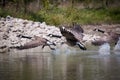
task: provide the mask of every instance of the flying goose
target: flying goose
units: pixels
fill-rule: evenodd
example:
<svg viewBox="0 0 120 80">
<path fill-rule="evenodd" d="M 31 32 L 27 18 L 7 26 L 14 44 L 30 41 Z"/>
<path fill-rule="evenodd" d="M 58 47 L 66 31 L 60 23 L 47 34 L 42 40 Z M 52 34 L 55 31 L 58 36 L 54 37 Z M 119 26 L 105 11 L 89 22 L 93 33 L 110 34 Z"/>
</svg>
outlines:
<svg viewBox="0 0 120 80">
<path fill-rule="evenodd" d="M 94 31 L 97 31 L 103 33 L 103 36 L 99 37 L 101 38 L 96 39 L 93 41 L 92 42 L 93 45 L 101 45 L 105 43 L 115 43 L 115 45 L 118 41 L 120 36 L 120 34 L 116 33 L 111 31 L 107 32 L 100 29 L 94 29 Z"/>
<path fill-rule="evenodd" d="M 56 44 L 52 42 L 51 42 L 48 40 L 44 38 L 36 36 L 34 36 L 34 40 L 31 41 L 26 43 L 27 44 L 21 45 L 23 46 L 19 46 L 16 48 L 21 50 L 24 49 L 34 48 L 35 47 L 42 46 L 42 50 L 45 46 L 49 46 L 50 49 L 53 50 L 55 49 L 50 46 L 51 45 L 57 46 L 56 45 Z M 23 36 L 23 35 L 20 37 L 25 38 L 31 39 L 33 37 Z"/>
<path fill-rule="evenodd" d="M 72 46 L 78 45 L 80 49 L 85 50 L 86 50 L 86 48 L 83 44 L 82 41 L 83 37 L 83 33 L 84 31 L 80 26 L 80 25 L 75 24 L 74 23 L 73 28 L 70 28 L 60 27 L 61 34 L 65 37 L 68 43 Z"/>
</svg>

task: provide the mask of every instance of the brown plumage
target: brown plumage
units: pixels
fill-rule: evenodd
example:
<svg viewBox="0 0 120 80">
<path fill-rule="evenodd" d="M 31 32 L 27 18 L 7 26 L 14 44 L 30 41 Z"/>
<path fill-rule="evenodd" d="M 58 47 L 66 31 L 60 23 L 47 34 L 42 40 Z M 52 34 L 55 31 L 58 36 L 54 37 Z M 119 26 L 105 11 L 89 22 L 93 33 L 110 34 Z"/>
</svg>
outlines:
<svg viewBox="0 0 120 80">
<path fill-rule="evenodd" d="M 97 31 L 103 33 L 103 34 L 104 35 L 99 38 L 93 41 L 92 42 L 93 45 L 101 45 L 105 43 L 115 43 L 115 45 L 118 41 L 120 36 L 120 34 L 113 32 L 112 31 L 106 32 L 102 30 L 98 29 L 94 29 L 94 31 Z"/>
<path fill-rule="evenodd" d="M 79 49 L 86 50 L 86 47 L 82 44 L 83 34 L 84 31 L 83 30 L 79 25 L 73 25 L 73 28 L 70 28 L 60 27 L 60 30 L 62 34 L 66 39 L 68 43 L 72 46 L 73 46 L 77 45 L 81 48 Z"/>
<path fill-rule="evenodd" d="M 53 43 L 46 39 L 41 37 L 36 36 L 34 37 L 35 39 L 29 42 L 28 42 L 25 44 L 21 46 L 17 47 L 17 49 L 27 49 L 36 47 L 41 46 L 42 46 L 43 49 L 45 46 L 49 46 L 51 50 L 52 49 L 53 51 L 54 47 L 53 49 L 50 45 L 52 45 L 56 46 L 55 43 Z"/>
</svg>

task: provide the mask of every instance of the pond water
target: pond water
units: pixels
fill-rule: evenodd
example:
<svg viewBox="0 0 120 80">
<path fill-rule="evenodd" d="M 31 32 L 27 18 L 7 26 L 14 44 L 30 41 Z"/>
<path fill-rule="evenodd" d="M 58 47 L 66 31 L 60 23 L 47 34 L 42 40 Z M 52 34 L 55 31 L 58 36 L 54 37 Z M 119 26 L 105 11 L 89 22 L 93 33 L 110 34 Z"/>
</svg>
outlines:
<svg viewBox="0 0 120 80">
<path fill-rule="evenodd" d="M 23 52 L 19 53 L 12 53 L 11 51 L 11 54 L 0 54 L 0 80 L 120 80 L 120 52 L 110 52 L 110 54 L 103 54 L 99 53 L 96 51 L 80 51 L 72 52 L 69 54 L 62 52 L 58 53 L 60 54 L 55 54 L 57 53 L 53 51 L 54 52 L 36 52 L 32 53 L 28 52 L 24 53 Z"/>
</svg>

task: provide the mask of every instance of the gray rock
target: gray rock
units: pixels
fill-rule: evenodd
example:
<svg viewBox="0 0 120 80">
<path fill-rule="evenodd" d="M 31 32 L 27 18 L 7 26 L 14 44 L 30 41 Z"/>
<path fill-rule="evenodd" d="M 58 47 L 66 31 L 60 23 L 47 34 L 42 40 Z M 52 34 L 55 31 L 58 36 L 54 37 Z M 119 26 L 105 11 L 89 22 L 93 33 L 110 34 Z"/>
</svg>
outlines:
<svg viewBox="0 0 120 80">
<path fill-rule="evenodd" d="M 7 18 L 1 18 L 0 21 L 0 41 L 1 39 L 0 47 L 3 48 L 9 47 L 7 48 L 19 46 L 23 45 L 28 42 L 32 40 L 31 39 L 23 38 L 22 38 L 18 35 L 24 35 L 30 37 L 39 36 L 47 39 L 57 44 L 63 40 L 65 41 L 65 38 L 53 38 L 49 36 L 46 35 L 51 34 L 58 35 L 62 36 L 61 35 L 59 28 L 54 27 L 56 26 L 51 26 L 45 24 L 47 23 L 43 22 L 43 23 L 38 22 L 34 22 L 29 20 L 25 20 L 18 18 L 14 18 L 10 16 L 5 17 Z M 3 52 L 2 49 L 1 52 Z M 5 46 L 7 47 L 4 47 Z"/>
</svg>

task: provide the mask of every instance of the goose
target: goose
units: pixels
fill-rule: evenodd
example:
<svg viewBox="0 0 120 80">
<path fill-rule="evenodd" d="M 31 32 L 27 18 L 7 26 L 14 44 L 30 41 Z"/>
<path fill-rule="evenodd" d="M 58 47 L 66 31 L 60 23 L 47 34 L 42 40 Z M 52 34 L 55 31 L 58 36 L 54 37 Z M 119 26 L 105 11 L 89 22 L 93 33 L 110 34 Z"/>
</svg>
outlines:
<svg viewBox="0 0 120 80">
<path fill-rule="evenodd" d="M 42 46 L 42 50 L 45 46 L 49 46 L 50 49 L 53 50 L 55 49 L 50 46 L 51 45 L 57 46 L 56 45 L 56 44 L 52 42 L 51 42 L 48 40 L 44 38 L 36 36 L 34 36 L 34 40 L 31 41 L 26 43 L 27 44 L 25 44 L 21 46 L 16 47 L 16 48 L 21 50 L 24 49 L 34 48 L 35 47 Z M 25 38 L 31 39 L 33 37 L 23 36 L 23 35 L 20 37 Z"/>
<path fill-rule="evenodd" d="M 75 24 L 74 23 L 73 28 L 70 28 L 60 27 L 60 31 L 62 35 L 66 38 L 67 42 L 72 46 L 78 45 L 80 49 L 85 50 L 86 50 L 86 48 L 83 44 L 82 42 L 83 36 L 83 34 L 84 30 L 79 26 L 81 25 Z"/>
<path fill-rule="evenodd" d="M 102 35 L 101 37 L 94 40 L 92 42 L 93 45 L 101 45 L 105 43 L 111 43 L 109 44 L 114 43 L 115 45 L 118 41 L 120 36 L 120 34 L 116 33 L 111 31 L 107 32 L 100 29 L 94 29 L 94 31 L 97 31 L 103 33 L 103 37 Z"/>
</svg>

